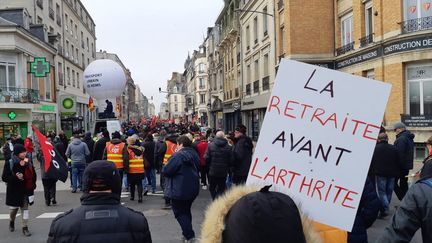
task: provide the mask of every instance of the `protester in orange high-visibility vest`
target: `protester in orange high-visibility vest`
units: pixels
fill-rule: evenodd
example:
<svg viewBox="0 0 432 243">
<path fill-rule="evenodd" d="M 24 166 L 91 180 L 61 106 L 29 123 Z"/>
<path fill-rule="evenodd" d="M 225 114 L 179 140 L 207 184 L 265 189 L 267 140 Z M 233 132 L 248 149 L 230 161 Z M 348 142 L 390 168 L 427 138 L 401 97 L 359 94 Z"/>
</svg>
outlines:
<svg viewBox="0 0 432 243">
<path fill-rule="evenodd" d="M 177 135 L 176 135 L 170 134 L 172 135 L 168 135 L 165 139 L 166 151 L 164 156 L 162 170 L 169 162 L 170 157 L 177 151 L 177 144 L 176 139 L 177 141 Z M 170 198 L 166 197 L 165 198 L 165 207 L 166 209 L 170 209 L 171 207 L 171 202 Z M 165 189 L 165 175 L 164 177 L 161 173 L 161 186 L 164 191 Z"/>
<path fill-rule="evenodd" d="M 129 156 L 129 167 L 127 177 L 128 175 L 128 179 L 130 190 L 130 200 L 134 201 L 135 193 L 135 185 L 138 189 L 138 203 L 142 203 L 143 197 L 143 189 L 142 180 L 144 179 L 145 167 L 144 148 L 140 146 L 136 146 L 136 137 L 132 136 L 127 139 L 128 146 L 127 148 Z"/>
<path fill-rule="evenodd" d="M 112 137 L 111 141 L 106 143 L 106 147 L 104 153 L 103 160 L 106 160 L 111 161 L 115 164 L 117 169 L 119 170 L 120 178 L 123 178 L 123 174 L 128 171 L 129 161 L 129 156 L 127 148 L 127 145 L 123 142 L 121 141 L 121 137 L 120 133 L 117 131 L 113 133 L 112 132 L 111 138 Z"/>
</svg>

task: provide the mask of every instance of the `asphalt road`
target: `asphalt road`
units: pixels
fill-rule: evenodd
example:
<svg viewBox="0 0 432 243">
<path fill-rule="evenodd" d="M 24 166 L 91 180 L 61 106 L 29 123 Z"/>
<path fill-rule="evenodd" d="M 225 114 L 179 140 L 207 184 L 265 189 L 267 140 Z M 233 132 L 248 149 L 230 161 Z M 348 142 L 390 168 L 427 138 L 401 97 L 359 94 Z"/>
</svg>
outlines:
<svg viewBox="0 0 432 243">
<path fill-rule="evenodd" d="M 81 193 L 71 194 L 69 186 L 69 182 L 65 183 L 58 182 L 58 187 L 57 197 L 58 205 L 47 207 L 44 203 L 41 181 L 38 179 L 38 187 L 36 190 L 35 204 L 30 207 L 30 214 L 29 229 L 33 235 L 29 238 L 23 236 L 21 230 L 21 220 L 18 216 L 15 224 L 16 231 L 12 233 L 8 231 L 8 217 L 9 210 L 5 203 L 5 184 L 1 181 L 0 186 L 0 243 L 25 242 L 46 242 L 49 229 L 52 219 L 59 213 L 67 211 L 80 205 L 80 199 Z M 143 204 L 138 204 L 137 201 L 130 201 L 128 195 L 123 195 L 122 202 L 126 206 L 138 211 L 142 211 L 148 220 L 152 236 L 154 242 L 170 243 L 171 242 L 180 242 L 181 236 L 181 230 L 171 211 L 162 209 L 164 202 L 161 194 L 145 196 Z M 203 220 L 205 209 L 211 201 L 209 192 L 202 189 L 199 196 L 195 201 L 192 208 L 193 222 L 193 227 L 198 237 L 200 230 L 200 225 Z M 384 228 L 389 224 L 391 217 L 389 216 L 384 220 L 378 219 L 368 231 L 369 242 L 375 242 L 378 237 L 382 234 Z M 392 200 L 391 213 L 394 214 L 394 207 L 400 203 L 394 195 Z M 410 242 L 418 243 L 422 242 L 418 231 L 416 237 Z M 1 165 L 0 172 L 4 168 Z"/>
</svg>

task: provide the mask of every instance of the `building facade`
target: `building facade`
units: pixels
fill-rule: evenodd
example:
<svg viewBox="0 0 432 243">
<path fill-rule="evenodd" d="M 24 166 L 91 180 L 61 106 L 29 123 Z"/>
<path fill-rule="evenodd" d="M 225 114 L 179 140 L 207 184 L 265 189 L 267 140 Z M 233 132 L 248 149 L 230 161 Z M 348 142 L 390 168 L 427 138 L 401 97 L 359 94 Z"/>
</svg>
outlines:
<svg viewBox="0 0 432 243">
<path fill-rule="evenodd" d="M 90 15 L 79 0 L 38 0 L 34 1 L 22 0 L 4 0 L 0 8 L 4 9 L 19 8 L 24 8 L 29 14 L 31 24 L 41 24 L 48 33 L 48 43 L 54 47 L 57 51 L 52 62 L 55 68 L 56 91 L 58 107 L 61 107 L 64 98 L 72 98 L 76 104 L 73 109 L 63 113 L 61 108 L 57 119 L 56 130 L 65 130 L 66 133 L 70 133 L 74 130 L 89 130 L 95 118 L 95 113 L 88 111 L 88 105 L 89 97 L 86 93 L 82 82 L 84 69 L 91 61 L 95 60 L 95 43 L 96 39 L 95 30 L 95 25 Z"/>
<path fill-rule="evenodd" d="M 55 82 L 55 71 L 54 58 L 56 54 L 56 49 L 48 43 L 48 36 L 44 26 L 40 24 L 36 25 L 31 24 L 31 18 L 26 8 L 12 8 L 5 10 L 0 10 L 0 144 L 4 143 L 6 137 L 12 134 L 20 135 L 24 137 L 31 133 L 31 125 L 34 124 L 44 133 L 48 131 L 56 131 L 57 127 L 58 119 L 57 115 L 58 111 L 56 102 L 57 100 Z M 46 57 L 47 65 L 42 67 L 48 72 L 45 77 L 37 77 L 29 71 L 34 67 L 30 63 L 35 61 L 39 57 Z"/>
<path fill-rule="evenodd" d="M 344 0 L 336 1 L 286 1 L 280 0 L 278 4 L 277 17 L 277 52 L 279 56 L 306 62 L 353 74 L 383 81 L 392 85 L 392 91 L 388 103 L 383 122 L 390 135 L 394 135 L 392 127 L 396 122 L 403 121 L 415 135 L 416 148 L 415 159 L 423 159 L 427 152 L 424 143 L 430 135 L 432 128 L 432 9 L 431 1 L 421 0 L 389 0 L 384 2 L 375 0 L 363 1 Z M 308 9 L 308 14 L 303 14 L 302 9 Z"/>
<path fill-rule="evenodd" d="M 224 94 L 223 105 L 223 111 L 224 127 L 226 131 L 233 131 L 238 124 L 241 123 L 241 100 L 242 86 L 241 79 L 242 75 L 241 70 L 241 61 L 240 32 L 239 13 L 235 11 L 240 8 L 240 0 L 227 0 L 224 2 L 224 6 L 216 21 L 216 26 L 220 26 L 220 36 L 217 50 L 223 61 L 223 90 Z"/>
<path fill-rule="evenodd" d="M 169 110 L 168 103 L 164 102 L 162 102 L 160 106 L 160 109 L 159 116 L 161 120 L 168 120 L 169 118 Z"/>
<path fill-rule="evenodd" d="M 156 111 L 155 106 L 153 103 L 149 103 L 148 106 L 148 116 L 146 117 L 152 117 L 156 115 Z"/>
<path fill-rule="evenodd" d="M 248 135 L 256 141 L 265 115 L 266 109 L 275 78 L 276 43 L 275 42 L 275 6 L 273 0 L 267 0 L 263 1 L 257 0 L 250 0 L 240 4 L 241 10 L 240 14 L 241 52 L 242 84 L 241 104 L 242 118 L 242 122 L 247 128 Z"/>
<path fill-rule="evenodd" d="M 167 96 L 168 104 L 167 102 L 168 110 L 168 119 L 173 120 L 176 122 L 180 122 L 186 115 L 186 82 L 182 74 L 177 72 L 173 72 L 171 78 L 167 82 Z M 162 110 L 162 105 L 161 108 Z"/>
<path fill-rule="evenodd" d="M 223 81 L 223 60 L 218 50 L 217 44 L 219 43 L 220 39 L 220 31 L 218 26 L 213 26 L 215 27 L 208 28 L 206 40 L 205 42 L 206 46 L 206 54 L 208 66 L 207 73 L 208 71 L 208 80 L 210 100 L 209 121 L 208 125 L 213 128 L 224 130 L 223 121 L 223 104 L 222 102 L 224 98 Z"/>
</svg>

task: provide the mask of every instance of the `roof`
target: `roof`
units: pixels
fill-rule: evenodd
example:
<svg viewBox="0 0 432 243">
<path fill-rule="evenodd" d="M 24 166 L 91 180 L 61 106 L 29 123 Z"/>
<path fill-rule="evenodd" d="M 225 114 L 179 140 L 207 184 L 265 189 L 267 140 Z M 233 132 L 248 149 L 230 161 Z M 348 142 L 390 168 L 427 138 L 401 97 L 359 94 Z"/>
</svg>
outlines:
<svg viewBox="0 0 432 243">
<path fill-rule="evenodd" d="M 0 26 L 18 26 L 16 23 L 12 22 L 1 17 L 0 18 Z"/>
</svg>

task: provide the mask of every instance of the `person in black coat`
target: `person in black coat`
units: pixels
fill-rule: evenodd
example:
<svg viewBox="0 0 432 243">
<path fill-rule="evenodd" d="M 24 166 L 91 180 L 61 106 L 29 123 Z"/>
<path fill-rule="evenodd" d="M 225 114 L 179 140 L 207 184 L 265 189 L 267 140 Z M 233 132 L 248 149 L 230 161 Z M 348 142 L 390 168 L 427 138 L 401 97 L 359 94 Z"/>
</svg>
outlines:
<svg viewBox="0 0 432 243">
<path fill-rule="evenodd" d="M 98 160 L 102 160 L 104 155 L 104 152 L 106 147 L 106 143 L 110 141 L 110 136 L 108 131 L 106 130 L 105 129 L 102 133 L 102 138 L 97 141 L 94 146 L 93 153 L 93 157 L 92 161 Z"/>
<path fill-rule="evenodd" d="M 376 219 L 377 219 L 378 213 L 381 208 L 381 203 L 378 197 L 372 180 L 368 177 L 367 177 L 357 212 L 354 223 L 352 231 L 348 233 L 348 243 L 368 243 L 367 229 L 372 226 Z"/>
<path fill-rule="evenodd" d="M 13 145 L 12 137 L 10 136 L 9 135 L 6 139 L 6 143 L 3 145 L 2 150 L 2 151 L 5 161 L 9 161 L 12 157 Z"/>
<path fill-rule="evenodd" d="M 50 177 L 45 173 L 44 166 L 45 162 L 41 148 L 36 151 L 36 156 L 38 160 L 40 163 L 40 170 L 42 182 L 44 189 L 44 194 L 45 202 L 46 206 L 50 206 L 51 204 L 55 205 L 57 204 L 56 197 L 56 187 L 57 179 L 54 179 Z"/>
<path fill-rule="evenodd" d="M 86 160 L 87 164 L 91 163 L 93 160 L 93 155 L 95 143 L 92 138 L 90 132 L 86 132 L 84 137 L 83 140 L 83 141 L 87 146 L 90 152 L 90 155 L 86 157 Z"/>
<path fill-rule="evenodd" d="M 234 146 L 234 161 L 233 184 L 243 184 L 246 182 L 249 171 L 250 166 L 252 159 L 253 144 L 251 138 L 245 135 L 246 133 L 246 127 L 243 125 L 239 125 L 235 131 L 235 138 L 238 140 Z"/>
<path fill-rule="evenodd" d="M 406 129 L 405 123 L 399 122 L 394 125 L 394 130 L 396 133 L 396 139 L 394 144 L 398 151 L 401 161 L 402 165 L 403 163 L 402 172 L 397 179 L 396 177 L 394 188 L 395 193 L 399 199 L 402 200 L 408 190 L 408 180 L 407 176 L 409 172 L 409 170 L 413 169 L 414 151 L 414 137 L 416 136 Z"/>
<path fill-rule="evenodd" d="M 2 175 L 2 179 L 6 184 L 6 205 L 10 207 L 10 220 L 9 229 L 11 232 L 15 230 L 15 219 L 19 209 L 21 209 L 22 222 L 23 226 L 22 231 L 25 236 L 29 236 L 31 235 L 28 229 L 29 209 L 29 205 L 33 204 L 34 196 L 34 191 L 36 187 L 36 173 L 34 168 L 26 156 L 27 152 L 24 146 L 20 144 L 15 144 L 13 151 L 13 155 L 11 159 L 5 162 Z"/>
<path fill-rule="evenodd" d="M 155 142 L 155 147 L 154 156 L 156 168 L 156 172 L 159 173 L 161 172 L 163 161 L 167 148 L 165 141 L 166 132 L 165 131 L 161 131 L 158 141 Z M 162 182 L 161 185 L 162 187 Z"/>
<path fill-rule="evenodd" d="M 229 170 L 232 165 L 233 155 L 232 149 L 227 140 L 223 131 L 218 131 L 212 143 L 209 144 L 204 156 L 207 166 L 209 166 L 209 181 L 210 185 L 209 189 L 213 200 L 220 195 L 223 194 L 226 188 L 226 178 Z"/>
<path fill-rule="evenodd" d="M 147 221 L 145 217 L 142 213 L 123 206 L 120 203 L 121 186 L 119 173 L 114 164 L 109 161 L 93 161 L 86 169 L 84 173 L 84 193 L 81 199 L 81 206 L 71 210 L 56 217 L 53 221 L 50 228 L 47 243 L 66 242 L 106 243 L 113 242 L 131 242 L 152 243 L 151 235 Z"/>
<path fill-rule="evenodd" d="M 155 144 L 153 136 L 150 132 L 146 137 L 142 145 L 145 149 L 144 154 L 145 160 L 147 161 L 148 167 L 145 168 L 145 173 L 148 183 L 148 184 L 152 186 L 152 193 L 156 193 L 156 173 L 155 152 Z"/>
<path fill-rule="evenodd" d="M 388 144 L 388 137 L 386 133 L 379 133 L 378 140 L 374 152 L 372 159 L 371 165 L 369 171 L 369 175 L 372 176 L 375 182 L 376 190 L 378 193 L 379 198 L 382 204 L 382 208 L 380 218 L 386 217 L 389 213 L 389 206 L 394 188 L 394 184 L 395 178 L 401 174 L 401 170 L 402 166 L 398 151 L 393 145 Z"/>
<path fill-rule="evenodd" d="M 177 139 L 177 147 L 178 151 L 169 158 L 168 164 L 163 167 L 162 173 L 166 178 L 166 180 L 164 192 L 166 197 L 171 199 L 173 212 L 182 229 L 182 233 L 185 240 L 190 241 L 196 237 L 192 227 L 192 222 L 191 207 L 193 202 L 199 193 L 199 187 L 200 185 L 198 172 L 199 164 L 199 157 L 195 150 L 191 148 L 192 142 L 187 136 L 183 135 Z"/>
</svg>

